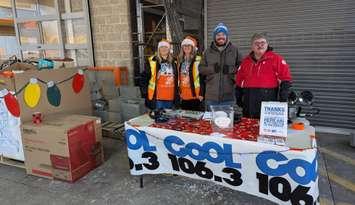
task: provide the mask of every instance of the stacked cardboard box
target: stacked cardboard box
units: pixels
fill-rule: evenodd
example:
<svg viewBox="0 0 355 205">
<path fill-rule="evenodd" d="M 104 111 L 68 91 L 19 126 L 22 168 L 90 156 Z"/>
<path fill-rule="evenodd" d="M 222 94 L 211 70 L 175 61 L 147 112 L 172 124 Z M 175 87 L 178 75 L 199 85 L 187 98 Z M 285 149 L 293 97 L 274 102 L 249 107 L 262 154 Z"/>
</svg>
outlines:
<svg viewBox="0 0 355 205">
<path fill-rule="evenodd" d="M 78 115 L 68 115 L 63 114 L 57 115 L 47 116 L 41 124 L 37 125 L 33 125 L 31 121 L 22 125 L 22 135 L 25 157 L 25 165 L 28 174 L 39 176 L 52 179 L 58 179 L 66 181 L 73 182 L 85 175 L 91 170 L 103 163 L 103 150 L 102 143 L 101 122 L 99 118 L 90 116 Z"/>
</svg>

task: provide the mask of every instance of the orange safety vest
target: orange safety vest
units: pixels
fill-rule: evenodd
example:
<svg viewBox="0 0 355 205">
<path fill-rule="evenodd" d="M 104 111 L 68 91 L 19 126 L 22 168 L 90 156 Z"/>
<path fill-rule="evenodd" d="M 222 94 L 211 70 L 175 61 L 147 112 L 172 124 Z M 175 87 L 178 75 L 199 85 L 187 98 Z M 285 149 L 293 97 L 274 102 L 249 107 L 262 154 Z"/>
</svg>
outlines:
<svg viewBox="0 0 355 205">
<path fill-rule="evenodd" d="M 148 58 L 149 62 L 151 75 L 148 85 L 148 98 L 149 100 L 153 100 L 155 91 L 160 88 L 162 92 L 157 93 L 156 98 L 159 100 L 174 100 L 175 92 L 175 78 L 173 79 L 171 83 L 167 83 L 170 85 L 165 85 L 167 80 L 171 80 L 170 77 L 161 76 L 162 79 L 157 79 L 157 61 L 156 61 L 152 59 L 156 56 L 152 56 Z"/>
<path fill-rule="evenodd" d="M 201 59 L 201 57 L 200 56 L 196 56 L 192 67 L 192 71 L 193 83 L 195 90 L 195 96 L 193 96 L 190 79 L 190 76 L 182 76 L 180 73 L 180 95 L 183 100 L 186 100 L 197 99 L 197 98 L 200 94 L 200 81 L 198 67 L 200 63 Z"/>
</svg>

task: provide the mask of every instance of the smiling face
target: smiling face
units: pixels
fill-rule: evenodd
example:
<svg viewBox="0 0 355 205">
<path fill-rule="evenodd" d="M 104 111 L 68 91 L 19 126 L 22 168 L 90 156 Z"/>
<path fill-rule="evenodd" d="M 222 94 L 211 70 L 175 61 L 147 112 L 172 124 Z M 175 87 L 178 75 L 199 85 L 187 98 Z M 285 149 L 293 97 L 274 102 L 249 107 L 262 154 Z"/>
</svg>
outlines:
<svg viewBox="0 0 355 205">
<path fill-rule="evenodd" d="M 191 45 L 185 45 L 183 46 L 182 47 L 183 51 L 185 55 L 190 55 L 192 53 L 192 49 L 193 49 Z"/>
<path fill-rule="evenodd" d="M 215 37 L 215 41 L 217 45 L 217 46 L 221 46 L 225 45 L 225 44 L 227 40 L 227 36 L 222 32 L 218 33 Z"/>
<path fill-rule="evenodd" d="M 170 51 L 169 47 L 163 46 L 162 45 L 159 49 L 159 52 L 160 56 L 165 57 L 167 57 L 168 56 Z"/>
<path fill-rule="evenodd" d="M 267 50 L 268 46 L 267 40 L 264 38 L 258 38 L 260 39 L 255 39 L 252 43 L 251 48 L 252 46 L 252 51 L 253 51 L 256 57 L 260 57 L 264 55 L 264 54 Z"/>
</svg>

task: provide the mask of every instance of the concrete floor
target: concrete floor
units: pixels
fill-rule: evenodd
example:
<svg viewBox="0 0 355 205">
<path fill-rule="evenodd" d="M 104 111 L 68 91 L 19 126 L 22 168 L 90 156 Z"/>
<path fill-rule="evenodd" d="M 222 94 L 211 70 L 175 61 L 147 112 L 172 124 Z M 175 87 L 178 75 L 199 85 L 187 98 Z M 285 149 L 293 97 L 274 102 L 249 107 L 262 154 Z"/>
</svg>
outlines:
<svg viewBox="0 0 355 205">
<path fill-rule="evenodd" d="M 144 205 L 153 204 L 167 204 L 171 205 L 176 204 L 243 204 L 263 205 L 274 204 L 266 200 L 233 190 L 211 183 L 178 176 L 158 175 L 149 175 L 144 178 L 145 186 L 142 190 L 139 186 L 139 177 L 134 177 L 129 174 L 129 170 L 127 156 L 127 152 L 123 142 L 119 140 L 104 138 L 105 153 L 107 161 L 102 166 L 91 172 L 86 176 L 74 184 L 49 180 L 27 175 L 23 169 L 2 165 L 0 165 L 0 205 L 5 205 L 24 204 L 28 205 L 41 204 L 81 204 L 95 204 L 99 205 L 106 204 L 140 204 Z M 318 144 L 321 148 L 319 163 L 320 178 L 319 182 L 321 203 L 326 205 L 333 204 L 333 198 L 336 204 L 343 205 L 355 204 L 355 160 L 353 159 L 355 155 L 355 148 L 349 147 L 349 137 L 340 135 L 328 134 L 318 134 Z M 326 162 L 329 174 L 327 177 L 324 161 Z M 328 176 L 331 182 L 329 185 Z M 332 188 L 334 199 L 331 193 Z"/>
</svg>

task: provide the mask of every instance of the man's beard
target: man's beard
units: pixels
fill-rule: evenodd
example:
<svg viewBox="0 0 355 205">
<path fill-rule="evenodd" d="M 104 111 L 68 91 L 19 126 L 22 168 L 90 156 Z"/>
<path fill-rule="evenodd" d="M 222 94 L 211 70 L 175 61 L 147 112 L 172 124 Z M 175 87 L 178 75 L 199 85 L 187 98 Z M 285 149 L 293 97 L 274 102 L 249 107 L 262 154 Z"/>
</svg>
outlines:
<svg viewBox="0 0 355 205">
<path fill-rule="evenodd" d="M 227 40 L 224 38 L 217 38 L 219 39 L 215 39 L 217 40 L 215 41 L 217 46 L 222 46 L 226 45 Z M 223 42 L 221 41 L 218 40 L 223 40 Z"/>
</svg>

